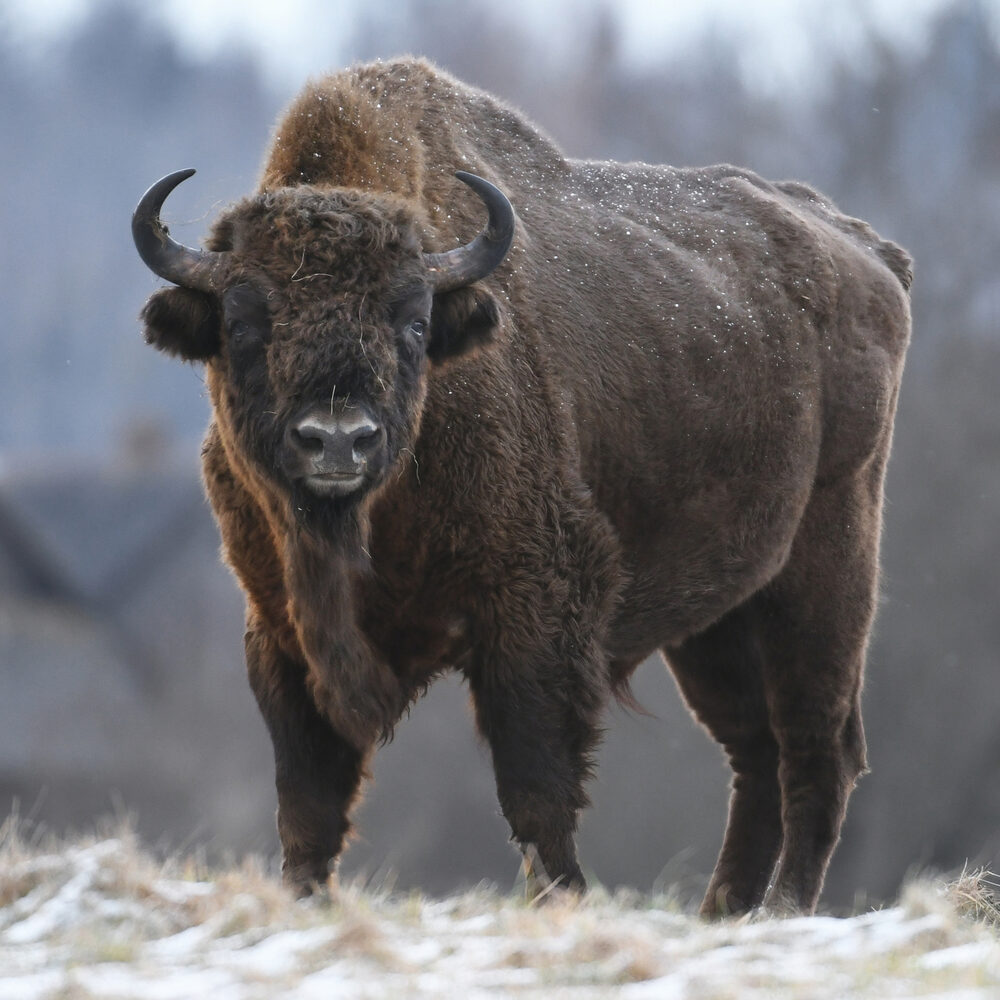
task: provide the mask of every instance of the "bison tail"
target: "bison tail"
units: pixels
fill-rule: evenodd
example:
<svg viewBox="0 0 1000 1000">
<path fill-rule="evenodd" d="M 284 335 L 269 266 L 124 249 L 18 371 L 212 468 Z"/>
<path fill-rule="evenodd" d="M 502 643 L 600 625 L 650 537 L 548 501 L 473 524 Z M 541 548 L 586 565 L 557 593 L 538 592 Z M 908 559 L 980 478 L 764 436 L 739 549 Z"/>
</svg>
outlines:
<svg viewBox="0 0 1000 1000">
<path fill-rule="evenodd" d="M 909 291 L 913 280 L 913 261 L 911 256 L 899 246 L 889 241 L 880 241 L 877 250 L 878 255 L 894 274 L 903 286 L 904 290 Z"/>
</svg>

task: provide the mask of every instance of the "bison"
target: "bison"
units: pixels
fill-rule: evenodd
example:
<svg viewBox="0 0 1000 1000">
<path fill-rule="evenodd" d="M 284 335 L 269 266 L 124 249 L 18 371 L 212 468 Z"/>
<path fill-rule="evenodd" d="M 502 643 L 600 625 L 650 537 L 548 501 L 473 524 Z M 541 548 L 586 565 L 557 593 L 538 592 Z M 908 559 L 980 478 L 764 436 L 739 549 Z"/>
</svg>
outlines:
<svg viewBox="0 0 1000 1000">
<path fill-rule="evenodd" d="M 141 314 L 150 345 L 203 366 L 214 412 L 203 448 L 204 479 L 229 562 L 247 595 L 246 659 L 250 682 L 273 742 L 284 880 L 304 896 L 328 882 L 371 754 L 435 675 L 458 670 L 470 687 L 478 726 L 491 751 L 500 806 L 524 857 L 531 888 L 583 889 L 574 836 L 608 698 L 629 699 L 629 674 L 655 650 L 663 654 L 691 711 L 725 750 L 734 774 L 726 835 L 701 912 L 813 912 L 856 778 L 867 767 L 860 704 L 864 658 L 875 606 L 883 482 L 909 329 L 910 258 L 802 183 L 773 183 L 728 164 L 700 169 L 571 160 L 521 114 L 419 59 L 358 66 L 308 85 L 279 122 L 257 191 L 220 214 L 203 251 L 175 243 L 158 217 L 167 194 L 193 170 L 171 174 L 152 186 L 135 211 L 132 231 L 142 260 L 171 286 L 152 293 Z"/>
</svg>

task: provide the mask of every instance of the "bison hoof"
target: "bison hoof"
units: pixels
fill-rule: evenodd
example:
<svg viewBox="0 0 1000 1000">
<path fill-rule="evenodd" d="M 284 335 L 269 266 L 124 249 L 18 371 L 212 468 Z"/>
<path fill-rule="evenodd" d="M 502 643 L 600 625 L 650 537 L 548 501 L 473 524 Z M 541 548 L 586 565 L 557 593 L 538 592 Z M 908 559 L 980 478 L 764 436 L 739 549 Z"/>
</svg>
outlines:
<svg viewBox="0 0 1000 1000">
<path fill-rule="evenodd" d="M 758 911 L 759 907 L 749 904 L 732 892 L 726 885 L 713 892 L 709 892 L 703 901 L 699 910 L 699 915 L 703 920 L 714 921 L 730 918 L 739 918 Z"/>
<path fill-rule="evenodd" d="M 533 886 L 529 884 L 527 895 L 530 906 L 571 905 L 580 900 L 586 890 L 586 885 L 582 880 L 564 884 L 559 880 L 547 882 L 543 887 L 537 883 Z"/>
<path fill-rule="evenodd" d="M 527 899 L 534 904 L 568 901 L 579 897 L 587 890 L 586 881 L 578 865 L 574 864 L 564 873 L 551 878 L 542 863 L 534 846 L 530 844 L 522 848 L 524 859 L 525 886 Z"/>
<path fill-rule="evenodd" d="M 282 879 L 285 886 L 300 900 L 310 899 L 320 903 L 330 901 L 332 896 L 331 876 L 328 871 L 326 865 L 319 866 L 314 864 L 283 865 Z"/>
</svg>

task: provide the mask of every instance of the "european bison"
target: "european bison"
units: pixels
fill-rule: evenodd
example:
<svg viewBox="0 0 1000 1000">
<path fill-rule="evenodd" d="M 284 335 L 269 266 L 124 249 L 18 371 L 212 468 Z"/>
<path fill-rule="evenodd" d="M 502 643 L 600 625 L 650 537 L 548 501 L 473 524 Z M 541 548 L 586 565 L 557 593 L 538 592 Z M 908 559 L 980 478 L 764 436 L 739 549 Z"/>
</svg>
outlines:
<svg viewBox="0 0 1000 1000">
<path fill-rule="evenodd" d="M 771 183 L 732 165 L 695 169 L 568 160 L 537 128 L 503 104 L 419 60 L 360 66 L 307 86 L 279 123 L 257 192 L 221 214 L 203 252 L 174 243 L 158 218 L 163 199 L 190 171 L 172 174 L 153 186 L 137 207 L 132 229 L 143 261 L 175 286 L 153 293 L 142 313 L 147 341 L 165 352 L 203 363 L 215 414 L 203 448 L 205 480 L 229 560 L 247 595 L 246 655 L 250 681 L 273 740 L 284 878 L 303 895 L 324 883 L 341 849 L 367 760 L 415 697 L 443 670 L 460 670 L 471 688 L 479 728 L 491 748 L 499 799 L 535 886 L 584 887 L 573 839 L 608 695 L 627 698 L 630 672 L 655 649 L 663 652 L 690 709 L 725 749 L 735 774 L 726 836 L 702 909 L 709 916 L 765 905 L 782 913 L 814 910 L 854 781 L 867 765 L 859 701 L 867 639 L 875 607 L 883 480 L 909 327 L 910 258 L 803 184 Z"/>
</svg>

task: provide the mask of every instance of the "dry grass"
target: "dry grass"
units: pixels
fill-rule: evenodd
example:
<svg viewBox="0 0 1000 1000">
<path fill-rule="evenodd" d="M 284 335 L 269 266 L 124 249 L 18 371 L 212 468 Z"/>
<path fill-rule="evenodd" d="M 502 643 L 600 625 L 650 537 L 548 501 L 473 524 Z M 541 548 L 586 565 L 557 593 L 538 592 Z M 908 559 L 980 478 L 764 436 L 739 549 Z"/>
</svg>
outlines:
<svg viewBox="0 0 1000 1000">
<path fill-rule="evenodd" d="M 295 901 L 259 860 L 213 872 L 198 858 L 153 859 L 126 825 L 89 839 L 64 842 L 27 832 L 14 820 L 0 827 L 0 997 L 38 998 L 144 997 L 179 998 L 206 994 L 236 1000 L 281 996 L 550 997 L 697 997 L 701 1000 L 921 996 L 960 992 L 963 1000 L 1000 996 L 1000 919 L 994 875 L 969 871 L 951 883 L 924 881 L 908 886 L 897 907 L 844 920 L 826 917 L 782 921 L 756 918 L 706 925 L 683 911 L 672 897 L 593 891 L 583 899 L 557 898 L 540 907 L 483 888 L 439 901 L 356 883 L 341 886 L 323 903 Z"/>
<path fill-rule="evenodd" d="M 1000 877 L 985 868 L 968 871 L 964 870 L 961 875 L 946 887 L 947 896 L 959 913 L 975 922 L 994 929 L 1000 929 Z"/>
</svg>

